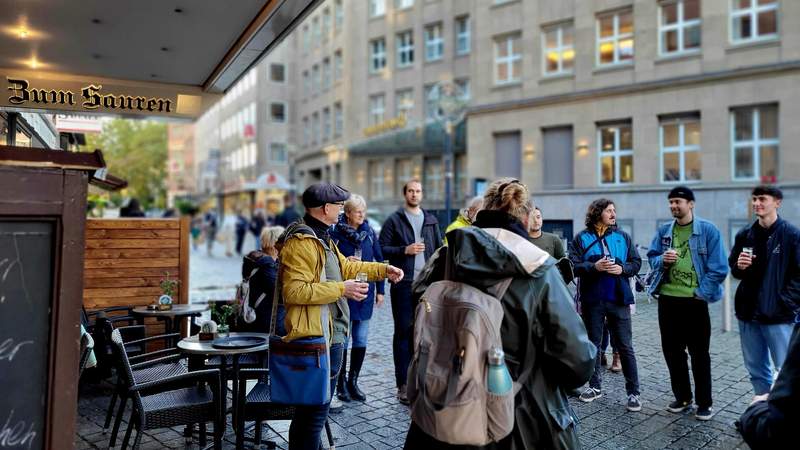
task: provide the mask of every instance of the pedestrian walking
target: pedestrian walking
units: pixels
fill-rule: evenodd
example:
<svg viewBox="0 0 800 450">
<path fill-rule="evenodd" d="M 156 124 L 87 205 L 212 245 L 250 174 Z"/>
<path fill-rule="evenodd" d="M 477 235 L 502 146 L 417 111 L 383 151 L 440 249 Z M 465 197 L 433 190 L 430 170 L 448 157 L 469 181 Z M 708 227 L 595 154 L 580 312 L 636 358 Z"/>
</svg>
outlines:
<svg viewBox="0 0 800 450">
<path fill-rule="evenodd" d="M 339 186 L 328 183 L 316 183 L 303 192 L 303 202 L 307 212 L 302 222 L 296 222 L 287 229 L 282 238 L 279 275 L 283 300 L 286 307 L 286 335 L 283 341 L 292 341 L 299 338 L 330 336 L 330 390 L 331 394 L 341 365 L 343 344 L 349 332 L 349 311 L 347 298 L 362 302 L 370 289 L 367 281 L 379 281 L 388 277 L 394 283 L 403 279 L 403 271 L 397 267 L 375 262 L 359 262 L 347 260 L 332 242 L 329 233 L 330 227 L 337 222 L 345 202 L 349 197 L 349 192 Z M 328 415 L 330 403 L 318 406 L 296 406 L 289 432 L 290 449 L 317 450 L 320 444 L 320 433 Z M 333 321 L 332 336 L 328 330 L 328 316 Z M 356 278 L 367 278 L 363 283 Z"/>
<path fill-rule="evenodd" d="M 237 219 L 235 215 L 231 213 L 228 213 L 223 216 L 221 231 L 221 236 L 225 249 L 225 255 L 229 257 L 233 256 L 234 243 L 235 239 L 235 231 Z"/>
<path fill-rule="evenodd" d="M 250 222 L 249 226 L 250 232 L 254 235 L 256 243 L 256 247 L 258 248 L 258 243 L 260 235 L 262 230 L 267 224 L 263 211 L 259 209 L 260 210 L 256 210 Z"/>
<path fill-rule="evenodd" d="M 592 202 L 588 208 L 585 220 L 585 229 L 575 236 L 570 246 L 569 254 L 574 266 L 575 274 L 580 280 L 581 313 L 590 339 L 598 348 L 595 371 L 587 387 L 578 399 L 584 402 L 592 402 L 602 396 L 601 386 L 603 370 L 599 355 L 604 325 L 608 327 L 612 341 L 619 353 L 628 397 L 626 406 L 629 411 L 641 411 L 638 371 L 632 340 L 631 316 L 630 305 L 634 304 L 634 298 L 629 279 L 637 274 L 641 265 L 641 259 L 629 235 L 616 227 L 616 211 L 613 201 L 602 198 Z"/>
<path fill-rule="evenodd" d="M 738 320 L 743 357 L 756 397 L 768 393 L 773 382 L 774 373 L 778 373 L 786 358 L 789 341 L 795 323 L 800 322 L 800 230 L 779 216 L 778 211 L 782 203 L 783 193 L 778 187 L 762 185 L 753 189 L 751 197 L 753 211 L 758 220 L 737 233 L 728 261 L 733 276 L 741 281 L 735 295 L 735 312 Z M 770 358 L 775 371 L 770 367 Z"/>
<path fill-rule="evenodd" d="M 484 197 L 484 209 L 478 213 L 472 227 L 464 227 L 449 233 L 450 244 L 440 249 L 415 283 L 414 298 L 418 300 L 431 284 L 444 279 L 445 267 L 449 266 L 447 280 L 463 283 L 491 293 L 497 286 L 508 283 L 503 295 L 498 293 L 502 309 L 502 348 L 510 375 L 521 387 L 513 402 L 513 427 L 508 435 L 484 447 L 453 445 L 432 436 L 449 436 L 459 440 L 465 434 L 478 435 L 486 429 L 486 423 L 467 430 L 470 424 L 445 413 L 437 417 L 436 426 L 432 427 L 428 416 L 418 411 L 431 411 L 419 397 L 415 399 L 411 424 L 405 444 L 405 449 L 462 449 L 466 448 L 517 449 L 580 449 L 577 431 L 577 420 L 564 393 L 585 383 L 593 373 L 596 356 L 595 346 L 590 342 L 583 324 L 574 312 L 572 298 L 552 258 L 541 249 L 530 243 L 526 224 L 530 209 L 528 189 L 516 179 L 504 178 L 490 184 Z M 419 396 L 427 395 L 445 399 L 449 397 L 448 375 L 425 384 L 435 392 L 419 392 Z M 443 329 L 433 334 L 444 342 L 458 341 L 457 330 Z M 488 387 L 468 384 L 466 388 L 475 387 L 466 400 L 480 399 Z M 493 397 L 486 403 L 469 409 L 479 415 L 494 405 L 498 397 Z M 509 416 L 502 414 L 489 420 L 495 426 Z M 476 347 L 467 344 L 466 352 Z M 459 387 L 463 380 L 456 374 Z M 473 372 L 464 369 L 463 376 Z M 427 366 L 439 364 L 433 360 Z M 477 358 L 482 363 L 486 356 Z M 471 335 L 468 342 L 475 342 Z"/>
<path fill-rule="evenodd" d="M 694 214 L 695 198 L 693 191 L 686 186 L 677 186 L 668 193 L 670 211 L 675 220 L 659 227 L 652 240 L 647 254 L 652 274 L 648 294 L 658 298 L 658 313 L 662 350 L 669 372 L 674 401 L 666 407 L 670 412 L 678 413 L 691 408 L 693 399 L 687 362 L 687 349 L 691 360 L 691 368 L 694 380 L 696 406 L 695 417 L 699 420 L 708 420 L 713 416 L 711 366 L 709 350 L 711 329 L 708 305 L 721 299 L 723 291 L 722 284 L 728 272 L 723 244 L 718 227 Z"/>
<path fill-rule="evenodd" d="M 450 224 L 446 227 L 445 234 L 446 234 L 455 229 L 472 225 L 476 215 L 482 208 L 483 198 L 479 195 L 468 200 L 464 208 L 459 213 L 458 217 Z M 444 245 L 447 245 L 447 240 L 445 235 L 444 241 Z"/>
<path fill-rule="evenodd" d="M 218 221 L 217 214 L 212 210 L 210 210 L 205 213 L 203 223 L 203 227 L 205 234 L 206 243 L 207 251 L 208 256 L 213 256 L 213 248 L 215 243 L 218 230 Z"/>
<path fill-rule="evenodd" d="M 411 299 L 411 284 L 418 276 L 426 262 L 443 243 L 438 221 L 435 216 L 423 210 L 420 206 L 423 198 L 422 184 L 416 180 L 410 180 L 403 186 L 403 193 L 405 202 L 403 206 L 389 216 L 383 225 L 380 234 L 380 243 L 383 254 L 391 264 L 400 268 L 408 275 L 403 282 L 392 285 L 390 289 L 392 312 L 394 322 L 393 353 L 398 402 L 408 404 L 406 392 L 406 377 L 412 349 L 412 321 L 414 304 Z"/>
<path fill-rule="evenodd" d="M 336 387 L 337 400 L 348 402 L 352 400 L 364 402 L 367 397 L 358 385 L 358 381 L 367 350 L 367 338 L 374 305 L 380 306 L 383 304 L 385 283 L 381 280 L 370 284 L 366 299 L 359 301 L 348 299 L 350 314 L 350 339 L 351 343 L 349 372 L 347 369 L 348 351 L 346 341 L 343 352 L 342 365 Z M 362 196 L 354 194 L 344 203 L 344 212 L 331 233 L 331 237 L 342 254 L 352 261 L 383 262 L 383 257 L 377 235 L 366 220 L 366 202 Z"/>
</svg>

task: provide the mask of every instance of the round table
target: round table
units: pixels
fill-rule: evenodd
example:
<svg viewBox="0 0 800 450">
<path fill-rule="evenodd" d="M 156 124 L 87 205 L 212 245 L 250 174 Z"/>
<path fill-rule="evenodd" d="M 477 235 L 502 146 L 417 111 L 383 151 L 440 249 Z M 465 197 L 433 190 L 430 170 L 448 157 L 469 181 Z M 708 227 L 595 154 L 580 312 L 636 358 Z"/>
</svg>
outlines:
<svg viewBox="0 0 800 450">
<path fill-rule="evenodd" d="M 209 305 L 205 304 L 173 304 L 171 310 L 152 310 L 145 306 L 138 306 L 133 309 L 132 313 L 141 317 L 155 317 L 165 322 L 165 333 L 180 333 L 180 326 L 182 319 L 189 317 L 198 316 L 203 312 L 209 309 Z"/>
</svg>

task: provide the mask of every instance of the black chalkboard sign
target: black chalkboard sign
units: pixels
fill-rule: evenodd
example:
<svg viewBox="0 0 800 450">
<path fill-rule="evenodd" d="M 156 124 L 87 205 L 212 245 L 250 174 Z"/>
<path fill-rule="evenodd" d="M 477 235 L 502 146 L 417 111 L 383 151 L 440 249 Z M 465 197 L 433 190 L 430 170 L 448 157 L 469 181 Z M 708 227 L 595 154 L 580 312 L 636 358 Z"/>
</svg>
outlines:
<svg viewBox="0 0 800 450">
<path fill-rule="evenodd" d="M 48 369 L 53 287 L 54 221 L 12 221 L 2 220 L 0 224 L 0 450 L 11 449 L 40 449 L 45 447 L 45 425 L 47 409 Z"/>
</svg>

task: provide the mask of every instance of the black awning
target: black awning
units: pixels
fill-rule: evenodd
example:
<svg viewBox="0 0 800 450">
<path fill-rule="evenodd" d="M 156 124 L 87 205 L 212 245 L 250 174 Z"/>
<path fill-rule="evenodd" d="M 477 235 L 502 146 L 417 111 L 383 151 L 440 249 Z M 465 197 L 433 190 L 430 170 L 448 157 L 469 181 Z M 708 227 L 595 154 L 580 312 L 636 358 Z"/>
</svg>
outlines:
<svg viewBox="0 0 800 450">
<path fill-rule="evenodd" d="M 423 125 L 389 132 L 359 142 L 348 147 L 349 154 L 354 155 L 414 154 L 444 154 L 445 134 L 442 124 L 435 122 L 429 122 Z M 462 120 L 455 127 L 453 135 L 453 153 L 466 153 L 466 120 Z"/>
</svg>

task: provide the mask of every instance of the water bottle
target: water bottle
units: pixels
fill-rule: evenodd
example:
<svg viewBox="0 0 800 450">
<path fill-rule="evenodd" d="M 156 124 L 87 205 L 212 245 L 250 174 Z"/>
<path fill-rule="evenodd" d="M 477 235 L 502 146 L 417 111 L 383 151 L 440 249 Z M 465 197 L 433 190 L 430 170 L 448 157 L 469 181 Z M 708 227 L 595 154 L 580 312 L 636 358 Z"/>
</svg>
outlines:
<svg viewBox="0 0 800 450">
<path fill-rule="evenodd" d="M 489 351 L 487 356 L 489 365 L 488 369 L 487 386 L 490 393 L 497 395 L 504 395 L 510 392 L 513 386 L 511 377 L 504 360 L 504 351 L 500 348 L 494 348 Z"/>
</svg>

